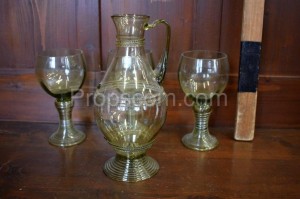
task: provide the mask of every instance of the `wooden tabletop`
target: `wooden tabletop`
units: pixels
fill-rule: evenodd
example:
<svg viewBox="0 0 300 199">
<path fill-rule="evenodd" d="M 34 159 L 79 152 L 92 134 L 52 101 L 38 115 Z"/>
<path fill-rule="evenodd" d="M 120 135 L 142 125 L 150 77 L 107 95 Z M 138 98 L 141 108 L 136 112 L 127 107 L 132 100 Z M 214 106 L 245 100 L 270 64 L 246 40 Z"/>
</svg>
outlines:
<svg viewBox="0 0 300 199">
<path fill-rule="evenodd" d="M 55 147 L 48 144 L 48 136 L 56 130 L 57 124 L 12 122 L 0 122 L 0 198 L 138 198 L 188 198 L 192 199 L 209 198 L 300 198 L 300 129 L 281 130 L 277 129 L 260 129 L 256 131 L 256 136 L 253 142 L 238 142 L 233 140 L 233 129 L 227 128 L 211 128 L 211 132 L 219 139 L 220 144 L 218 148 L 209 152 L 198 152 L 187 149 L 180 142 L 182 136 L 191 130 L 193 126 L 163 126 L 152 148 L 148 151 L 148 155 L 156 159 L 160 165 L 160 169 L 157 175 L 150 179 L 141 182 L 133 183 L 116 182 L 105 176 L 102 170 L 105 161 L 114 155 L 114 151 L 105 141 L 102 135 L 94 124 L 75 125 L 88 134 L 85 142 L 77 146 L 66 148 Z"/>
</svg>

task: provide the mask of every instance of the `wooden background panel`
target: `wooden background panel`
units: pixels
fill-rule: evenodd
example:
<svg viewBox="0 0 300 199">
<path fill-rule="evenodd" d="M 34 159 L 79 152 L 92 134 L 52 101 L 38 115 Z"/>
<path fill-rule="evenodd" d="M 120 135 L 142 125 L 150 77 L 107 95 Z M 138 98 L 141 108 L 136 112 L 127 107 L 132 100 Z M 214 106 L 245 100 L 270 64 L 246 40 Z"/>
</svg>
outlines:
<svg viewBox="0 0 300 199">
<path fill-rule="evenodd" d="M 238 0 L 222 1 L 224 0 L 196 0 L 198 1 L 191 0 L 181 1 L 183 0 L 160 1 L 136 0 L 115 0 L 111 1 L 101 1 L 102 13 L 101 11 L 102 41 L 102 52 L 103 64 L 102 68 L 105 70 L 108 51 L 115 48 L 115 39 L 116 33 L 114 25 L 111 18 L 112 14 L 135 13 L 145 14 L 151 17 L 150 21 L 158 18 L 162 18 L 168 21 L 171 26 L 172 32 L 170 52 L 170 58 L 168 68 L 168 72 L 177 72 L 180 55 L 183 51 L 195 49 L 199 49 L 222 50 L 228 54 L 233 73 L 238 73 L 238 68 L 240 41 L 240 37 L 242 14 L 242 8 L 243 2 Z M 159 27 L 150 31 L 146 31 L 146 48 L 151 49 L 153 53 L 154 60 L 157 62 L 164 46 L 165 31 L 163 27 Z"/>
<path fill-rule="evenodd" d="M 300 128 L 300 118 L 299 116 L 300 108 L 299 104 L 300 100 L 300 87 L 295 85 L 300 85 L 300 78 L 293 78 L 271 77 L 260 76 L 259 82 L 256 127 L 261 128 Z M 168 113 L 166 123 L 171 125 L 174 124 L 183 125 L 187 124 L 191 125 L 195 123 L 194 114 L 190 105 L 190 100 L 186 103 L 184 94 L 179 87 L 176 75 L 174 74 L 167 74 L 167 81 L 164 87 L 169 97 L 168 108 Z M 210 126 L 214 126 L 233 127 L 235 123 L 236 111 L 236 103 L 237 95 L 236 88 L 238 77 L 236 76 L 230 76 L 229 82 L 224 92 L 225 96 L 220 97 L 220 103 L 218 104 L 217 98 L 214 98 L 213 103 L 213 111 L 210 118 Z M 172 92 L 176 96 L 174 100 L 172 96 Z"/>
<path fill-rule="evenodd" d="M 264 27 L 263 31 L 262 50 L 262 59 L 261 63 L 260 74 L 266 75 L 287 76 L 300 76 L 300 65 L 299 61 L 300 43 L 300 25 L 299 27 L 300 19 L 300 1 L 290 0 L 266 0 L 265 4 Z"/>
<path fill-rule="evenodd" d="M 35 59 L 39 51 L 50 48 L 80 48 L 84 50 L 89 70 L 95 70 L 99 65 L 100 56 L 99 27 L 99 5 L 98 0 L 41 0 L 37 1 L 31 0 L 11 0 L 7 1 L 0 1 L 0 30 L 0 52 L 1 56 L 0 63 L 0 68 L 33 68 L 35 63 Z"/>
<path fill-rule="evenodd" d="M 22 71 L 20 69 L 17 74 L 13 71 L 0 71 L 0 89 L 1 93 L 0 104 L 0 120 L 13 121 L 21 121 L 58 122 L 58 115 L 54 105 L 54 99 L 45 93 L 38 84 L 34 75 L 26 70 Z M 300 128 L 299 106 L 300 96 L 296 93 L 300 93 L 300 87 L 294 87 L 294 85 L 300 85 L 300 79 L 290 79 L 271 77 L 261 77 L 259 83 L 258 108 L 257 113 L 256 126 L 264 128 L 268 127 L 277 128 Z M 190 101 L 185 102 L 183 93 L 179 86 L 176 73 L 168 73 L 165 77 L 169 80 L 165 82 L 164 87 L 168 96 L 168 110 L 167 114 L 166 125 L 194 125 L 194 113 L 189 105 Z M 236 108 L 236 92 L 237 76 L 231 76 L 229 83 L 225 91 L 226 98 L 222 97 L 218 105 L 216 97 L 213 102 L 213 110 L 210 120 L 210 126 L 234 127 Z M 93 93 L 95 88 L 91 86 L 86 86 L 94 83 L 94 72 L 89 72 L 86 84 L 83 89 L 83 93 L 78 93 L 75 100 L 75 106 L 73 112 L 73 118 L 75 122 L 86 123 L 94 123 L 93 106 Z M 104 73 L 97 73 L 97 77 L 101 79 Z"/>
<path fill-rule="evenodd" d="M 0 1 L 0 44 L 0 53 L 1 57 L 0 62 L 0 68 L 32 68 L 33 66 L 37 50 L 41 49 L 40 42 L 34 42 L 40 40 L 39 34 L 39 28 L 33 24 L 36 18 L 36 10 L 33 8 L 31 0 L 17 1 L 19 0 L 10 0 L 8 1 Z"/>
<path fill-rule="evenodd" d="M 45 122 L 53 122 L 57 123 L 59 119 L 57 111 L 54 104 L 55 99 L 46 93 L 41 87 L 37 81 L 33 69 L 27 69 L 25 70 L 0 70 L 0 91 L 1 95 L 0 100 L 0 120 L 9 121 L 22 121 Z M 93 112 L 93 108 L 89 98 L 94 91 L 95 87 L 89 85 L 93 85 L 95 81 L 94 76 L 94 72 L 88 72 L 87 77 L 83 86 L 82 91 L 77 94 L 74 98 L 73 119 L 76 122 L 85 122 L 89 123 L 94 122 Z"/>
<path fill-rule="evenodd" d="M 264 23 L 262 43 L 262 52 L 260 68 L 260 78 L 258 88 L 257 126 L 269 127 L 296 128 L 300 127 L 299 107 L 300 97 L 300 92 L 299 88 L 300 82 L 300 64 L 298 61 L 298 52 L 300 52 L 300 36 L 299 38 L 300 30 L 299 24 L 300 20 L 300 1 L 286 0 L 266 0 L 265 4 Z"/>
<path fill-rule="evenodd" d="M 208 1 L 204 0 L 195 1 L 194 10 L 193 9 L 194 15 L 193 29 L 192 36 L 192 46 L 186 50 L 197 49 L 219 50 L 220 38 L 221 27 L 222 15 L 222 0 L 212 0 Z"/>
<path fill-rule="evenodd" d="M 102 40 L 102 52 L 103 64 L 102 68 L 105 69 L 106 67 L 107 52 L 110 50 L 115 48 L 115 40 L 116 32 L 111 16 L 114 14 L 134 13 L 148 15 L 150 16 L 150 22 L 156 19 L 165 19 L 171 26 L 172 37 L 171 38 L 170 55 L 168 68 L 168 72 L 173 72 L 177 70 L 179 56 L 183 49 L 190 49 L 192 44 L 192 40 L 191 36 L 193 32 L 192 30 L 193 16 L 193 9 L 194 1 L 189 0 L 185 1 L 178 0 L 166 1 L 133 0 L 114 0 L 112 1 L 101 1 L 102 12 L 101 12 Z M 152 50 L 155 63 L 157 63 L 165 45 L 165 28 L 162 26 L 157 26 L 157 28 L 146 31 L 145 35 L 146 39 L 146 48 Z"/>
<path fill-rule="evenodd" d="M 97 71 L 99 67 L 100 57 L 100 47 L 99 0 L 26 0 L 22 1 L 16 0 L 10 0 L 8 1 L 0 1 L 0 69 L 0 74 L 1 78 L 0 87 L 1 98 L 0 99 L 0 116 L 1 120 L 38 121 L 58 122 L 58 115 L 54 105 L 54 98 L 50 97 L 38 84 L 34 72 L 35 59 L 39 50 L 51 48 L 78 48 L 83 49 L 87 61 L 88 71 Z M 75 121 L 93 122 L 93 114 L 91 106 L 86 106 L 88 99 L 85 97 L 80 99 L 76 99 L 73 114 Z M 94 72 L 87 72 L 87 77 L 83 86 L 85 93 L 89 93 L 94 92 L 96 82 Z"/>
<path fill-rule="evenodd" d="M 300 119 L 299 115 L 300 109 L 300 78 L 296 77 L 295 78 L 275 77 L 269 77 L 261 76 L 259 80 L 258 95 L 257 113 L 257 117 L 256 121 L 258 127 L 273 128 L 271 127 L 286 128 L 300 128 Z"/>
<path fill-rule="evenodd" d="M 151 21 L 158 18 L 165 18 L 172 26 L 172 37 L 170 53 L 170 65 L 163 85 L 167 93 L 174 93 L 176 97 L 175 105 L 169 104 L 166 124 L 194 124 L 194 118 L 192 109 L 184 105 L 184 95 L 178 84 L 177 75 L 177 70 L 180 53 L 185 50 L 189 50 L 198 48 L 217 49 L 228 53 L 231 67 L 231 78 L 226 90 L 228 105 L 217 107 L 214 101 L 214 110 L 209 123 L 213 126 L 233 126 L 236 112 L 236 96 L 240 43 L 240 34 L 242 7 L 242 0 L 215 0 L 211 1 L 201 0 L 169 0 L 165 1 L 147 0 L 115 0 L 107 1 L 89 0 L 41 0 L 37 1 L 29 0 L 0 1 L 0 96 L 0 120 L 44 121 L 57 122 L 58 116 L 53 103 L 54 99 L 46 94 L 36 82 L 33 69 L 35 57 L 39 49 L 51 47 L 77 47 L 83 49 L 87 58 L 89 71 L 84 86 L 84 97 L 75 100 L 75 107 L 73 113 L 75 122 L 94 122 L 92 103 L 92 94 L 105 71 L 97 72 L 100 61 L 100 44 L 102 40 L 102 57 L 105 61 L 108 50 L 115 47 L 115 30 L 110 15 L 120 13 L 139 13 L 151 15 Z M 274 0 L 266 0 L 265 25 L 264 31 L 262 60 L 259 87 L 257 119 L 257 127 L 298 128 L 300 123 L 298 115 L 300 98 L 299 85 L 299 64 L 296 62 L 297 58 L 300 29 L 295 24 L 300 18 L 300 12 L 298 12 L 299 3 L 294 1 Z M 165 32 L 163 25 L 156 29 L 146 32 L 146 47 L 151 49 L 157 60 L 164 46 Z M 105 65 L 101 68 L 105 70 Z"/>
<path fill-rule="evenodd" d="M 228 54 L 228 57 L 230 65 L 230 73 L 236 75 L 239 73 L 239 66 L 240 46 L 241 30 L 243 6 L 243 1 L 239 0 L 223 0 L 222 9 L 222 17 L 220 39 L 220 48 L 219 50 L 224 52 Z"/>
</svg>

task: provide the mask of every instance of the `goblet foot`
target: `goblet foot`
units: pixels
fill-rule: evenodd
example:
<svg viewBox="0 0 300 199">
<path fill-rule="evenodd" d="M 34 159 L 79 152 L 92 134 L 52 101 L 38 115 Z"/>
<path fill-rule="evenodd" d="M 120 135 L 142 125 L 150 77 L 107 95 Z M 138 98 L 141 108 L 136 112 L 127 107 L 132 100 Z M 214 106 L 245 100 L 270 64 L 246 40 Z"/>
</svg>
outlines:
<svg viewBox="0 0 300 199">
<path fill-rule="evenodd" d="M 73 100 L 61 101 L 55 100 L 55 105 L 59 113 L 60 119 L 59 126 L 56 132 L 51 135 L 49 139 L 49 143 L 56 146 L 60 146 L 64 147 L 71 146 L 78 144 L 84 141 L 86 137 L 84 133 L 80 131 L 75 129 L 72 122 L 71 114 L 74 103 Z"/>
<path fill-rule="evenodd" d="M 67 133 L 62 129 L 61 131 L 59 128 L 59 130 L 52 134 L 49 139 L 49 143 L 53 145 L 58 146 L 66 147 L 75 145 L 80 143 L 84 141 L 86 137 L 86 135 L 82 132 L 78 130 L 74 129 L 70 130 L 69 129 Z"/>
<path fill-rule="evenodd" d="M 201 151 L 206 151 L 211 150 L 217 147 L 218 145 L 218 140 L 213 136 L 208 133 L 202 134 L 200 137 L 196 135 L 198 134 L 192 133 L 188 133 L 190 134 L 186 134 L 182 139 L 183 145 L 190 149 Z"/>
<path fill-rule="evenodd" d="M 109 177 L 113 179 L 118 181 L 131 182 L 135 182 L 145 180 L 152 177 L 153 176 L 157 173 L 159 169 L 159 165 L 156 160 L 144 154 L 140 156 L 133 158 L 128 158 L 123 156 L 117 155 L 113 157 L 106 162 L 104 166 L 104 173 Z"/>
</svg>

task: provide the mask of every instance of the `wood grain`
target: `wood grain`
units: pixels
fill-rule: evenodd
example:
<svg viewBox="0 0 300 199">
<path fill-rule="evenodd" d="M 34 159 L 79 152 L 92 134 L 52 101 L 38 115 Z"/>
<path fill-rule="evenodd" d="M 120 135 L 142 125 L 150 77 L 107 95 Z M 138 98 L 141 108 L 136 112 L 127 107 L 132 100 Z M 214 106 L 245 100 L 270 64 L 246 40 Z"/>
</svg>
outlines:
<svg viewBox="0 0 300 199">
<path fill-rule="evenodd" d="M 220 39 L 221 26 L 222 16 L 222 1 L 218 0 L 212 0 L 208 1 L 204 0 L 195 1 L 193 31 L 193 36 L 192 34 L 193 42 L 192 49 L 196 49 L 219 50 L 220 44 L 219 45 Z"/>
<path fill-rule="evenodd" d="M 1 120 L 37 121 L 39 122 L 43 121 L 58 122 L 58 114 L 54 104 L 55 99 L 46 93 L 37 82 L 34 71 L 35 70 L 28 70 L 8 71 L 6 70 L 0 71 L 0 92 L 2 97 L 0 99 Z M 88 72 L 83 88 L 83 97 L 80 98 L 81 92 L 76 95 L 73 111 L 73 117 L 74 121 L 94 122 L 93 116 L 92 95 L 95 90 L 95 74 L 92 72 Z"/>
<path fill-rule="evenodd" d="M 219 50 L 228 54 L 228 58 L 230 65 L 230 73 L 233 74 L 238 74 L 239 72 L 239 60 L 238 58 L 240 54 L 240 40 L 242 20 L 243 8 L 243 1 L 239 0 L 229 0 L 231 1 L 225 0 L 227 1 L 223 1 L 222 8 L 223 6 L 222 15 L 221 29 L 220 38 L 220 48 Z"/>
<path fill-rule="evenodd" d="M 208 152 L 199 152 L 187 149 L 180 142 L 181 137 L 187 132 L 192 131 L 192 126 L 182 126 L 176 125 L 162 127 L 153 146 L 147 154 L 156 159 L 161 167 L 158 174 L 148 180 L 137 183 L 126 183 L 116 182 L 106 177 L 102 171 L 105 161 L 115 154 L 113 150 L 107 143 L 95 125 L 77 125 L 78 128 L 87 134 L 87 139 L 81 144 L 75 147 L 63 148 L 54 147 L 48 144 L 48 137 L 56 128 L 56 124 L 46 124 L 11 122 L 0 122 L 0 198 L 147 198 L 177 198 L 181 199 L 188 198 L 300 198 L 299 185 L 300 173 L 295 171 L 299 170 L 300 158 L 299 142 L 300 142 L 299 130 L 279 130 L 273 129 L 256 131 L 256 140 L 250 143 L 236 142 L 231 138 L 233 128 L 215 128 L 210 131 L 219 139 L 220 145 L 215 150 Z"/>
<path fill-rule="evenodd" d="M 234 136 L 236 140 L 249 141 L 253 140 L 254 136 L 255 126 L 257 95 L 256 89 L 254 91 L 250 90 L 239 90 L 237 102 L 237 114 L 236 119 Z M 265 0 L 244 0 L 243 12 L 243 16 L 241 38 L 241 42 L 251 43 L 252 42 L 258 42 L 259 48 L 262 40 L 263 24 L 264 8 Z M 254 60 L 260 58 L 260 47 L 258 52 L 254 52 L 259 56 L 250 56 L 245 52 L 247 49 L 241 49 L 240 60 L 240 70 L 239 89 L 242 82 L 242 78 L 246 79 L 252 82 L 247 82 L 248 85 L 253 85 L 254 88 L 257 88 L 257 77 L 258 79 L 257 70 L 254 72 L 249 72 L 249 74 L 242 74 L 243 69 L 251 68 L 255 68 L 259 69 L 259 60 Z M 244 63 L 241 61 L 245 59 L 253 59 Z M 246 77 L 240 77 L 243 75 L 255 76 L 250 78 Z M 254 66 L 252 62 L 256 63 Z M 245 57 L 249 56 L 249 58 Z"/>
<path fill-rule="evenodd" d="M 40 88 L 35 79 L 33 71 L 36 53 L 43 48 L 60 46 L 75 47 L 84 49 L 88 64 L 89 76 L 85 83 L 84 88 L 88 94 L 93 94 L 96 84 L 100 82 L 104 71 L 99 72 L 100 58 L 106 59 L 107 50 L 114 48 L 115 32 L 110 16 L 111 14 L 127 12 L 151 15 L 151 21 L 157 18 L 163 18 L 170 22 L 172 27 L 172 36 L 169 67 L 164 85 L 165 90 L 169 93 L 173 92 L 178 99 L 174 106 L 169 106 L 166 124 L 194 124 L 192 109 L 184 105 L 184 95 L 179 86 L 177 78 L 178 63 L 181 52 L 195 48 L 218 48 L 229 55 L 231 77 L 226 92 L 228 99 L 228 105 L 219 107 L 214 104 L 214 108 L 210 122 L 210 126 L 234 126 L 237 100 L 237 80 L 243 5 L 243 1 L 237 0 L 216 1 L 198 0 L 163 0 L 111 0 L 76 0 L 72 1 L 50 0 L 8 0 L 0 2 L 0 97 L 0 120 L 57 122 L 57 114 L 53 104 L 53 99 Z M 299 107 L 300 97 L 300 68 L 298 62 L 300 49 L 299 40 L 300 27 L 297 23 L 300 15 L 299 9 L 300 1 L 286 0 L 266 0 L 264 18 L 264 33 L 262 43 L 262 58 L 258 90 L 257 113 L 257 127 L 300 128 Z M 84 99 L 76 99 L 73 117 L 76 122 L 83 123 L 93 123 L 92 97 L 85 95 Z M 164 27 L 146 33 L 146 48 L 151 48 L 157 60 L 164 46 Z M 103 61 L 102 70 L 106 67 Z M 169 104 L 173 103 L 170 97 Z"/>
<path fill-rule="evenodd" d="M 261 42 L 262 39 L 263 25 L 264 8 L 265 0 L 244 0 L 243 14 L 242 29 L 241 41 L 248 41 Z"/>
<path fill-rule="evenodd" d="M 300 1 L 288 0 L 266 0 L 265 6 L 264 25 L 262 43 L 262 52 L 260 74 L 264 75 L 289 76 L 296 77 L 300 77 L 299 57 L 297 52 L 300 52 L 300 36 L 299 38 L 300 30 L 300 26 L 298 25 L 300 20 Z"/>
<path fill-rule="evenodd" d="M 0 61 L 0 68 L 33 68 L 35 64 L 35 59 L 39 51 L 50 48 L 79 48 L 84 50 L 88 65 L 88 70 L 96 70 L 99 66 L 100 57 L 99 16 L 99 4 L 98 0 L 77 0 L 71 1 L 49 0 L 38 1 L 32 0 L 26 0 L 22 1 L 16 0 L 0 1 L 0 12 L 2 16 L 0 18 L 0 54 L 2 55 Z"/>
<path fill-rule="evenodd" d="M 237 98 L 237 107 L 238 107 L 236 119 L 235 132 L 234 137 L 236 140 L 240 140 L 247 141 L 253 140 L 254 136 L 255 124 L 256 113 L 257 101 L 257 92 L 239 92 Z"/>
</svg>

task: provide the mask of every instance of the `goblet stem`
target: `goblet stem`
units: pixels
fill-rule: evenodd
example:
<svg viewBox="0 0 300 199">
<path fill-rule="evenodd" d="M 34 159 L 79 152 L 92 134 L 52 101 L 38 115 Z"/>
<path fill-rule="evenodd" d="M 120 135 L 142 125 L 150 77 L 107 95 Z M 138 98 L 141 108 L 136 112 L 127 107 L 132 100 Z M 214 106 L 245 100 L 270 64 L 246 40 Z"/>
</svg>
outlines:
<svg viewBox="0 0 300 199">
<path fill-rule="evenodd" d="M 211 150 L 217 147 L 218 143 L 217 139 L 209 133 L 208 127 L 209 117 L 212 111 L 211 108 L 209 101 L 204 100 L 200 100 L 195 103 L 194 104 L 193 108 L 195 116 L 196 121 L 192 133 L 186 134 L 182 139 L 183 144 L 188 148 L 195 150 L 204 151 Z"/>
<path fill-rule="evenodd" d="M 208 124 L 210 115 L 212 110 L 211 111 L 211 106 L 207 103 L 201 103 L 203 102 L 198 103 L 198 102 L 194 104 L 193 108 L 196 120 L 193 132 L 194 136 L 200 138 L 209 133 L 208 128 Z"/>
<path fill-rule="evenodd" d="M 59 122 L 59 126 L 56 132 L 51 135 L 48 142 L 56 146 L 64 146 L 62 147 L 71 146 L 81 143 L 85 139 L 86 135 L 82 132 L 74 128 L 72 120 L 72 109 L 74 104 L 73 100 L 67 101 L 61 101 L 55 100 L 55 105 L 58 111 L 60 120 Z"/>
</svg>

